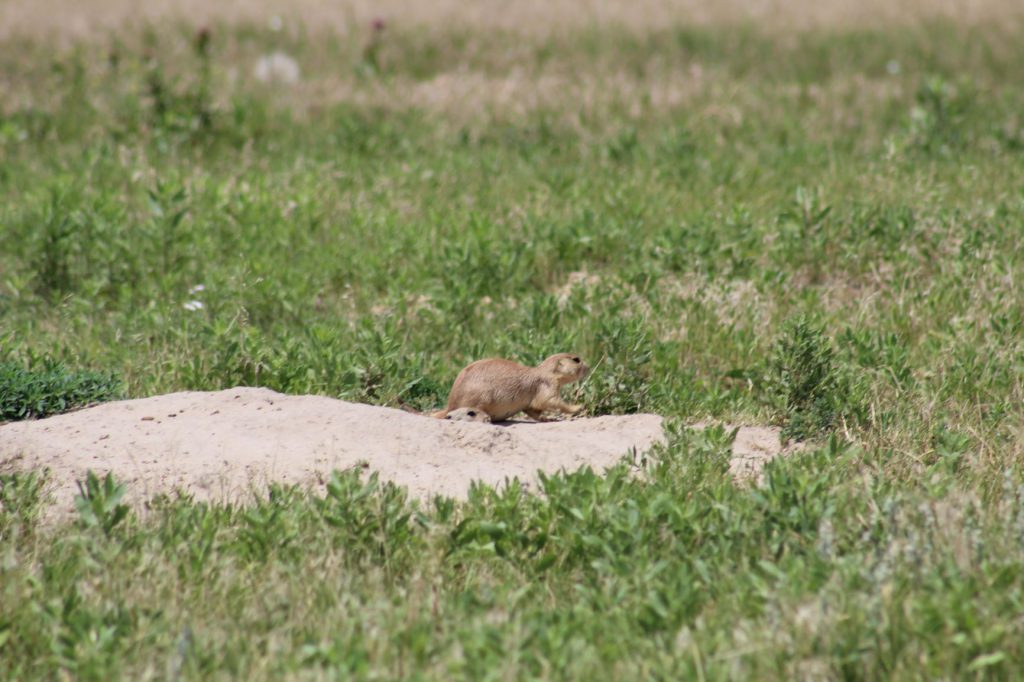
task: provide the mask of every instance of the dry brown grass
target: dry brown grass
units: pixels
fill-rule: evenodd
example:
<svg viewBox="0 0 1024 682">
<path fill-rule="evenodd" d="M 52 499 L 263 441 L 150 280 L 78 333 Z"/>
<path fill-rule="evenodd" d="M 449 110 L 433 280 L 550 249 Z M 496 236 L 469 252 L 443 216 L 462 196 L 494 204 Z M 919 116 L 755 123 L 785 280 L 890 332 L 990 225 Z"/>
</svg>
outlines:
<svg viewBox="0 0 1024 682">
<path fill-rule="evenodd" d="M 48 67 L 39 50 L 40 43 L 59 49 L 77 41 L 93 42 L 84 61 L 93 81 L 102 79 L 112 34 L 125 43 L 128 54 L 142 54 L 140 25 L 168 25 L 160 34 L 162 62 L 169 72 L 188 72 L 193 59 L 189 25 L 252 25 L 264 31 L 279 26 L 281 48 L 295 56 L 302 72 L 298 84 L 275 86 L 288 94 L 284 99 L 297 116 L 342 102 L 388 110 L 416 109 L 435 114 L 452 127 L 471 130 L 483 123 L 521 122 L 537 112 L 554 113 L 553 124 L 586 135 L 585 121 L 606 120 L 642 122 L 683 111 L 697 129 L 705 121 L 715 130 L 733 130 L 779 106 L 793 107 L 803 100 L 804 134 L 829 136 L 837 129 L 856 130 L 867 146 L 879 143 L 872 112 L 907 95 L 906 77 L 839 71 L 817 85 L 762 88 L 757 67 L 747 75 L 695 55 L 667 54 L 656 35 L 674 26 L 723 26 L 747 23 L 778 37 L 779 54 L 785 57 L 791 40 L 809 29 L 908 25 L 936 18 L 1006 34 L 989 42 L 997 53 L 1017 41 L 1016 19 L 1024 16 L 1024 6 L 1010 0 L 909 0 L 893 3 L 882 0 L 728 0 L 712 3 L 690 0 L 521 0 L 510 6 L 497 0 L 441 0 L 429 3 L 396 0 L 333 2 L 326 0 L 237 0 L 233 2 L 96 0 L 10 0 L 0 5 L 0 43 L 27 40 L 32 50 L 12 49 L 0 57 L 0 87 L 5 93 L 0 112 L 35 106 L 52 111 L 59 103 L 47 102 L 50 88 L 38 88 L 39 75 Z M 253 84 L 253 66 L 268 48 L 266 42 L 215 30 L 220 81 L 214 97 L 222 101 Z M 355 68 L 375 17 L 389 22 L 381 56 L 388 78 L 362 78 Z M 631 48 L 616 44 L 597 50 L 571 38 L 575 33 L 615 27 L 650 35 L 651 43 Z M 421 48 L 431 55 L 430 74 L 418 73 L 414 67 Z M 564 48 L 552 57 L 541 57 L 550 40 Z M 600 36 L 624 35 L 615 29 Z M 330 36 L 349 36 L 336 42 Z"/>
<path fill-rule="evenodd" d="M 398 24 L 442 29 L 465 28 L 482 31 L 504 30 L 526 35 L 543 36 L 596 26 L 617 25 L 640 32 L 671 25 L 699 26 L 744 23 L 786 31 L 815 29 L 824 27 L 889 26 L 940 18 L 966 25 L 991 23 L 1024 14 L 1024 8 L 1014 0 L 832 0 L 656 0 L 518 0 L 512 4 L 499 0 L 436 0 L 428 3 L 411 0 L 351 0 L 345 3 L 328 0 L 242 0 L 215 2 L 204 0 L 85 0 L 10 0 L 0 5 L 0 39 L 44 35 L 59 41 L 101 36 L 126 25 L 180 21 L 198 25 L 214 23 L 264 24 L 276 17 L 287 23 L 304 25 L 309 30 L 349 34 L 379 17 Z"/>
</svg>

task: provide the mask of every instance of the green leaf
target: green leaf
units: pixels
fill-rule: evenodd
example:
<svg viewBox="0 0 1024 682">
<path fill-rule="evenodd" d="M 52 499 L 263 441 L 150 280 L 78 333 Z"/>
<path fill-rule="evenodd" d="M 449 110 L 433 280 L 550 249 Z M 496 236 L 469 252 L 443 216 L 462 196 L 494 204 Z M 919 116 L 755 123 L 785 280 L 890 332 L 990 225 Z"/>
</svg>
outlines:
<svg viewBox="0 0 1024 682">
<path fill-rule="evenodd" d="M 991 653 L 982 655 L 974 659 L 967 668 L 970 671 L 975 671 L 995 665 L 1006 659 L 1007 655 L 1001 651 Z"/>
</svg>

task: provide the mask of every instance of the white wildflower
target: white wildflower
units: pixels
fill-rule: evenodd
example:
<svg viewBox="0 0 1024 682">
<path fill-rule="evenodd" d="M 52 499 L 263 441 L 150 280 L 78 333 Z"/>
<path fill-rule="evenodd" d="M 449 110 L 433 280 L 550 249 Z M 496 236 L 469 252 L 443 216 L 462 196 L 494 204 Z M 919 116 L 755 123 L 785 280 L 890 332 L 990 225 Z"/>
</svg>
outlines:
<svg viewBox="0 0 1024 682">
<path fill-rule="evenodd" d="M 203 309 L 204 305 L 201 301 L 195 300 L 191 300 L 184 303 L 184 308 L 189 311 L 197 311 Z"/>
</svg>

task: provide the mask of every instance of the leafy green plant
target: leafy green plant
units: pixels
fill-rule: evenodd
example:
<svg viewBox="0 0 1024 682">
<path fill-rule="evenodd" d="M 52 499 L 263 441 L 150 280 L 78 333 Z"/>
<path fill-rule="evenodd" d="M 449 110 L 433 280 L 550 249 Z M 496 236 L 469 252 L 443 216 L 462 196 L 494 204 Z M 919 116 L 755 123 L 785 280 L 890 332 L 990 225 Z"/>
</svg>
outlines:
<svg viewBox="0 0 1024 682">
<path fill-rule="evenodd" d="M 943 425 L 937 428 L 932 438 L 934 453 L 935 465 L 943 468 L 950 472 L 954 473 L 961 468 L 965 456 L 970 448 L 972 440 L 969 434 L 949 428 Z"/>
<path fill-rule="evenodd" d="M 35 471 L 23 473 L 0 473 L 0 541 L 10 540 L 12 532 L 23 533 L 32 529 L 45 500 L 42 493 L 46 477 Z"/>
<path fill-rule="evenodd" d="M 69 211 L 65 198 L 65 189 L 52 189 L 47 203 L 40 218 L 41 224 L 35 227 L 37 234 L 35 252 L 33 259 L 37 278 L 37 287 L 41 294 L 48 297 L 57 297 L 70 291 L 73 285 L 72 268 L 73 251 L 76 247 L 75 236 L 77 229 L 74 214 Z"/>
<path fill-rule="evenodd" d="M 928 76 L 919 86 L 915 95 L 915 106 L 911 109 L 909 129 L 912 142 L 919 149 L 926 152 L 948 154 L 964 146 L 969 141 L 969 134 L 965 127 L 966 114 L 970 96 L 964 94 L 954 84 L 939 76 Z"/>
<path fill-rule="evenodd" d="M 147 227 L 153 252 L 153 260 L 159 262 L 163 273 L 172 273 L 180 269 L 182 262 L 180 251 L 183 238 L 182 222 L 189 209 L 187 192 L 185 188 L 157 179 L 154 188 L 148 191 L 148 204 L 151 218 Z"/>
<path fill-rule="evenodd" d="M 216 110 L 214 106 L 213 79 L 213 31 L 208 27 L 199 27 L 190 37 L 194 60 L 177 59 L 195 71 L 186 77 L 165 64 L 161 54 L 162 37 L 151 31 L 145 32 L 143 58 L 143 86 L 146 95 L 144 109 L 148 127 L 162 146 L 180 141 L 205 141 L 214 129 Z"/>
<path fill-rule="evenodd" d="M 44 359 L 27 368 L 21 362 L 9 361 L 0 361 L 0 421 L 41 418 L 91 404 L 119 398 L 122 392 L 122 383 L 112 373 L 84 370 L 71 370 L 61 363 L 50 359 Z"/>
<path fill-rule="evenodd" d="M 103 679 L 116 674 L 119 667 L 118 654 L 122 639 L 131 627 L 129 614 L 116 607 L 98 608 L 83 598 L 77 586 L 73 585 L 62 597 L 47 603 L 39 610 L 39 616 L 48 629 L 49 648 L 48 657 L 56 668 L 84 679 Z"/>
<path fill-rule="evenodd" d="M 650 364 L 655 354 L 650 332 L 642 319 L 637 318 L 625 319 L 617 317 L 606 320 L 596 331 L 595 347 L 601 349 L 604 355 L 595 359 L 591 376 L 584 380 L 585 402 L 591 414 L 634 413 L 646 408 L 651 387 Z M 573 385 L 565 390 L 578 390 Z"/>
<path fill-rule="evenodd" d="M 161 522 L 153 531 L 164 551 L 178 559 L 178 571 L 183 581 L 204 575 L 215 563 L 212 559 L 217 551 L 227 544 L 224 531 L 235 518 L 234 509 L 200 502 L 185 496 L 179 496 L 173 499 L 166 497 L 158 497 L 149 503 L 152 509 L 158 509 Z"/>
<path fill-rule="evenodd" d="M 266 500 L 262 500 L 241 514 L 243 524 L 239 531 L 236 546 L 239 553 L 246 561 L 257 562 L 265 562 L 273 557 L 280 561 L 296 554 L 295 542 L 298 535 L 297 516 L 292 508 L 297 496 L 295 489 L 273 484 Z"/>
<path fill-rule="evenodd" d="M 786 321 L 775 339 L 767 362 L 764 389 L 769 402 L 782 422 L 784 438 L 801 440 L 826 434 L 837 427 L 842 416 L 859 414 L 862 408 L 857 404 L 858 396 L 851 389 L 849 377 L 841 372 L 832 344 L 821 328 L 805 317 L 795 317 Z"/>
<path fill-rule="evenodd" d="M 78 481 L 79 494 L 75 497 L 75 506 L 79 515 L 79 521 L 82 526 L 89 529 L 98 529 L 109 537 L 118 525 L 122 523 L 129 515 L 130 507 L 120 502 L 126 491 L 124 484 L 118 483 L 109 471 L 101 481 L 92 470 L 88 470 L 85 481 Z"/>
<path fill-rule="evenodd" d="M 390 572 L 403 569 L 412 558 L 410 551 L 417 534 L 411 522 L 411 511 L 407 506 L 407 492 L 390 482 L 380 483 L 377 472 L 371 472 L 365 483 L 360 480 L 361 470 L 355 469 L 342 472 L 333 472 L 327 484 L 326 495 L 318 505 L 323 521 L 333 529 L 333 542 L 343 548 L 355 564 L 366 562 L 379 566 Z"/>
<path fill-rule="evenodd" d="M 820 187 L 811 189 L 801 186 L 795 190 L 792 202 L 781 212 L 777 219 L 779 225 L 781 258 L 790 267 L 795 266 L 807 268 L 812 281 L 820 281 L 823 276 L 822 266 L 828 259 L 823 257 L 823 252 L 834 247 L 834 243 L 830 238 L 830 217 L 832 213 L 832 206 L 824 201 Z"/>
</svg>

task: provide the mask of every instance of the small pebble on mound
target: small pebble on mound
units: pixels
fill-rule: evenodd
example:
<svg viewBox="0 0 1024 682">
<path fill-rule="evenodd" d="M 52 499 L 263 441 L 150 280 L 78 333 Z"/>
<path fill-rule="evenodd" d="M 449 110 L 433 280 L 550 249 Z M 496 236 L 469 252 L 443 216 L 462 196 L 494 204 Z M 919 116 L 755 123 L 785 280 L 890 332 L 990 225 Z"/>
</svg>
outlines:
<svg viewBox="0 0 1024 682">
<path fill-rule="evenodd" d="M 71 509 L 77 486 L 90 468 L 100 476 L 109 471 L 128 486 L 128 499 L 136 501 L 179 490 L 206 501 L 241 501 L 251 491 L 261 492 L 269 482 L 321 486 L 332 470 L 364 465 L 382 478 L 407 487 L 412 497 L 425 498 L 435 494 L 464 498 L 474 479 L 496 486 L 513 477 L 532 485 L 538 470 L 550 473 L 588 465 L 598 471 L 614 464 L 629 451 L 643 452 L 664 439 L 661 416 L 647 414 L 612 416 L 544 423 L 522 421 L 497 424 L 440 420 L 392 409 L 347 402 L 326 397 L 284 395 L 262 388 L 238 388 L 215 392 L 182 392 L 143 399 L 113 402 L 37 421 L 16 422 L 0 426 L 0 469 L 49 469 L 58 508 Z M 757 448 L 744 454 L 737 474 L 745 473 L 753 461 L 772 457 L 780 451 L 776 429 L 741 429 L 736 443 L 754 442 Z"/>
</svg>

